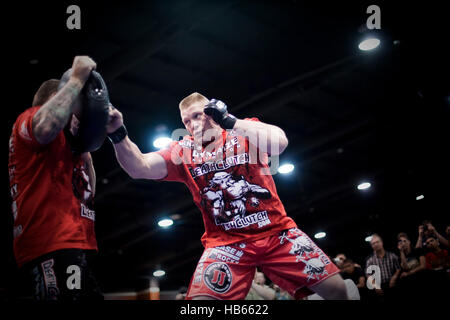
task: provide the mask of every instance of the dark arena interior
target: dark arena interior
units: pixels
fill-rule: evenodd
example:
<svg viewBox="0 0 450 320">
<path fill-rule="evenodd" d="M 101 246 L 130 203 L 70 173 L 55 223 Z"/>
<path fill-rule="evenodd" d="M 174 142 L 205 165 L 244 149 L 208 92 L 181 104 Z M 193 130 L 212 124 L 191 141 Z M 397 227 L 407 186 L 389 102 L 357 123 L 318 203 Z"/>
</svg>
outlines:
<svg viewBox="0 0 450 320">
<path fill-rule="evenodd" d="M 445 10 L 438 5 L 410 4 L 394 1 L 377 2 L 254 1 L 238 0 L 209 1 L 188 0 L 184 1 L 73 1 L 19 3 L 12 1 L 3 5 L 4 77 L 8 79 L 3 85 L 3 148 L 1 236 L 0 298 L 7 301 L 33 299 L 14 257 L 12 199 L 6 163 L 12 126 L 21 113 L 31 106 L 34 94 L 44 80 L 60 77 L 71 66 L 75 56 L 86 55 L 93 59 L 108 88 L 110 101 L 122 114 L 130 138 L 144 154 L 159 150 L 154 144 L 156 137 L 170 137 L 173 131 L 184 126 L 180 117 L 179 102 L 194 91 L 225 102 L 229 112 L 239 119 L 257 117 L 260 121 L 280 127 L 288 137 L 289 145 L 279 157 L 279 164 L 290 169 L 273 175 L 278 195 L 289 217 L 332 259 L 342 253 L 365 269 L 367 258 L 373 254 L 369 236 L 376 233 L 383 239 L 384 249 L 400 257 L 397 235 L 404 231 L 415 248 L 419 228 L 425 220 L 430 221 L 436 232 L 448 241 L 439 243 L 441 250 L 448 251 L 449 222 L 448 206 L 450 91 L 449 82 L 448 21 Z M 181 287 L 188 287 L 204 248 L 200 240 L 206 229 L 201 214 L 185 184 L 132 178 L 118 164 L 112 143 L 106 138 L 103 145 L 91 154 L 96 174 L 95 227 L 98 250 L 91 267 L 105 299 L 149 299 L 174 300 Z M 80 9 L 80 28 L 70 29 L 68 7 L 74 4 Z M 379 46 L 370 50 L 361 50 L 358 45 L 369 36 L 378 38 Z M 380 10 L 379 28 L 369 29 L 370 22 L 377 21 L 367 9 L 375 3 Z M 160 219 L 171 219 L 171 227 L 159 227 Z M 448 255 L 443 267 L 448 282 L 449 266 Z M 381 299 L 361 293 L 361 300 Z M 394 293 L 385 299 L 397 299 Z"/>
</svg>

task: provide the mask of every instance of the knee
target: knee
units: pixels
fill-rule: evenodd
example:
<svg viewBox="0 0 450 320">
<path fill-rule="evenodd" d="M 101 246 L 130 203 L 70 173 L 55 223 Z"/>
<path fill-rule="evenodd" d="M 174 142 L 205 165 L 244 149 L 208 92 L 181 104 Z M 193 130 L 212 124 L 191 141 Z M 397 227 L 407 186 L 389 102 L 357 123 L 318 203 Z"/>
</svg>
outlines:
<svg viewBox="0 0 450 320">
<path fill-rule="evenodd" d="M 312 287 L 311 289 L 317 293 L 320 296 L 326 300 L 348 300 L 347 288 L 344 281 L 340 275 L 335 275 Z"/>
<path fill-rule="evenodd" d="M 340 276 L 336 278 L 335 288 L 331 293 L 332 297 L 329 299 L 336 300 L 347 300 L 349 299 L 347 287 L 344 280 Z"/>
</svg>

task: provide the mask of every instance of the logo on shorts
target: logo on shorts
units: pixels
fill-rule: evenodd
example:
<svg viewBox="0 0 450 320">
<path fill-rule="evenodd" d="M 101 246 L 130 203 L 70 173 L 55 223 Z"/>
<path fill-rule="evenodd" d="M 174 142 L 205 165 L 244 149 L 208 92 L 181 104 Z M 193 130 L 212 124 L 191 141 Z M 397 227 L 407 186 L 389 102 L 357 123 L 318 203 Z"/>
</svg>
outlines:
<svg viewBox="0 0 450 320">
<path fill-rule="evenodd" d="M 52 300 L 56 299 L 59 294 L 59 289 L 57 285 L 56 275 L 54 269 L 53 270 L 54 260 L 52 259 L 45 261 L 41 263 L 41 265 L 43 272 L 44 278 L 44 282 L 48 298 Z"/>
<path fill-rule="evenodd" d="M 239 261 L 244 254 L 244 252 L 232 246 L 219 246 L 212 249 L 211 253 L 208 257 L 208 258 L 227 263 L 239 263 Z"/>
<path fill-rule="evenodd" d="M 293 240 L 292 239 L 288 239 L 288 241 L 292 243 L 292 246 L 289 252 L 291 254 L 296 255 L 298 260 L 304 255 L 307 256 L 311 256 L 311 254 L 315 253 L 316 249 L 312 242 L 305 236 L 299 236 Z"/>
<path fill-rule="evenodd" d="M 303 271 L 303 273 L 307 275 L 307 280 L 309 283 L 309 280 L 314 279 L 319 280 L 326 275 L 328 275 L 328 273 L 326 269 L 326 266 L 330 263 L 328 259 L 327 259 L 325 255 L 321 255 L 321 256 L 307 260 L 300 259 L 305 265 L 305 267 Z"/>
<path fill-rule="evenodd" d="M 211 264 L 205 269 L 204 276 L 204 281 L 207 286 L 212 290 L 216 292 L 221 294 L 225 293 L 230 289 L 232 282 L 232 274 L 230 269 L 226 263 L 215 262 Z"/>
<path fill-rule="evenodd" d="M 287 231 L 282 232 L 279 238 L 281 244 L 289 242 L 291 246 L 289 253 L 290 254 L 295 256 L 297 262 L 302 262 L 304 265 L 303 270 L 303 274 L 307 275 L 307 283 L 312 279 L 319 280 L 329 274 L 326 268 L 331 262 L 327 256 L 319 249 L 309 237 L 297 228 L 294 228 Z M 296 237 L 293 239 L 290 237 Z"/>
<path fill-rule="evenodd" d="M 280 244 L 283 244 L 287 239 L 291 244 L 291 248 L 289 254 L 295 255 L 297 257 L 297 261 L 301 260 L 305 255 L 305 258 L 309 258 L 316 254 L 319 251 L 316 245 L 302 232 L 298 229 L 294 228 L 284 232 L 279 236 Z M 295 236 L 295 239 L 291 239 L 290 236 Z"/>
</svg>

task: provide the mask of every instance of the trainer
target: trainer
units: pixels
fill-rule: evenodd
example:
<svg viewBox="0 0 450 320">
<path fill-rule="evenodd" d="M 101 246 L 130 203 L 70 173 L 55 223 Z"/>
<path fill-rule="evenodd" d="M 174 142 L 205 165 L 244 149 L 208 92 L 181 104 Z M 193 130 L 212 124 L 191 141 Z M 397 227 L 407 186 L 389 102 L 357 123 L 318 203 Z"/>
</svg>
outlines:
<svg viewBox="0 0 450 320">
<path fill-rule="evenodd" d="M 16 261 L 19 267 L 28 278 L 29 289 L 36 300 L 87 300 L 103 298 L 90 268 L 90 258 L 98 250 L 94 230 L 95 213 L 92 207 L 95 190 L 95 173 L 90 152 L 77 152 L 69 141 L 75 141 L 80 130 L 84 109 L 82 91 L 96 66 L 95 62 L 87 56 L 76 56 L 64 82 L 59 80 L 47 80 L 40 87 L 34 97 L 32 107 L 20 114 L 13 127 L 9 145 L 9 171 L 14 221 L 14 252 Z"/>
</svg>

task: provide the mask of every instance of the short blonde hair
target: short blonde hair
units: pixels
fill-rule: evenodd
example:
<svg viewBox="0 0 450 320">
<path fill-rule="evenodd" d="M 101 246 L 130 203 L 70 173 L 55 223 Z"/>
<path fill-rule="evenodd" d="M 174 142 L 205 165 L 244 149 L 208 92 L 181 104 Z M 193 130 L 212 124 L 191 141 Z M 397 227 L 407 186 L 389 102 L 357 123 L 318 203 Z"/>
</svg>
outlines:
<svg viewBox="0 0 450 320">
<path fill-rule="evenodd" d="M 203 100 L 209 101 L 206 97 L 201 94 L 197 92 L 195 92 L 191 94 L 183 99 L 179 104 L 179 109 L 182 110 L 186 109 L 187 108 L 193 103 Z"/>
<path fill-rule="evenodd" d="M 49 79 L 51 80 L 44 81 L 39 88 L 35 94 L 33 99 L 32 106 L 41 106 L 47 101 L 51 98 L 50 97 L 58 91 L 58 86 L 60 82 L 60 80 L 54 79 Z"/>
</svg>

